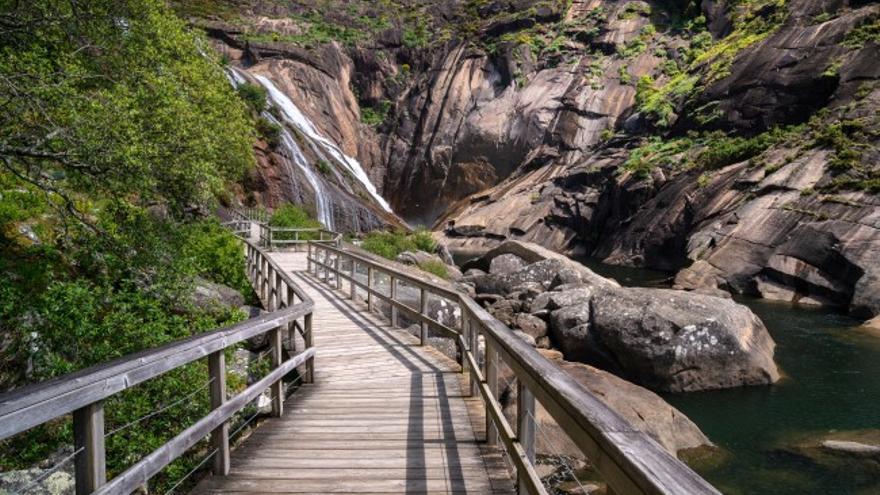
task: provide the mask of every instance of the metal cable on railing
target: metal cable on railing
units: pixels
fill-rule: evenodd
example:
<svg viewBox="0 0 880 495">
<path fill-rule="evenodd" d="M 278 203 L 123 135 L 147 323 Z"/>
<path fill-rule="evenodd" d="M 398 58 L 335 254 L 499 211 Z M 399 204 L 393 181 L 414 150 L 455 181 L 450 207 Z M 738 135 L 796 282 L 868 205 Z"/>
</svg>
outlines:
<svg viewBox="0 0 880 495">
<path fill-rule="evenodd" d="M 167 491 L 166 491 L 164 495 L 168 495 L 172 493 L 185 481 L 191 476 L 205 465 L 209 459 L 215 455 L 219 450 L 215 448 L 192 469 L 185 475 Z"/>
<path fill-rule="evenodd" d="M 66 464 L 75 458 L 78 454 L 84 450 L 84 447 L 81 447 L 60 461 L 26 485 L 19 489 L 13 489 L 10 495 L 18 495 L 23 494 L 35 488 Z"/>
<path fill-rule="evenodd" d="M 185 396 L 184 396 L 143 416 L 129 422 L 108 432 L 104 436 L 106 438 L 131 427 L 148 419 L 156 416 L 172 408 L 185 402 L 206 389 L 216 380 L 212 378 Z"/>
<path fill-rule="evenodd" d="M 528 413 L 536 427 L 535 429 L 540 432 L 545 442 L 553 452 L 553 454 L 562 464 L 568 471 L 572 479 L 580 488 L 583 494 L 588 495 L 589 493 L 577 477 L 573 469 L 564 456 L 560 453 L 561 451 L 551 440 L 548 434 L 544 430 L 538 422 L 535 416 L 530 411 Z M 545 484 L 549 490 L 550 488 L 546 482 Z"/>
</svg>

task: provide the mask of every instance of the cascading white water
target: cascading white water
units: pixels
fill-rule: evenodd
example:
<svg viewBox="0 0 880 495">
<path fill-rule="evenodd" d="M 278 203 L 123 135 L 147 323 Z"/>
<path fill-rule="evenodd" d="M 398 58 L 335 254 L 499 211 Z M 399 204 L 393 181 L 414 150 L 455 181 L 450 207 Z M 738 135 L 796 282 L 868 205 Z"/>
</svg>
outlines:
<svg viewBox="0 0 880 495">
<path fill-rule="evenodd" d="M 335 225 L 330 194 L 326 190 L 323 180 L 318 177 L 306 159 L 292 135 L 285 127 L 281 126 L 281 145 L 284 149 L 282 153 L 286 161 L 292 160 L 295 165 L 300 169 L 315 192 L 315 202 L 318 219 L 328 230 L 335 230 Z M 270 114 L 265 111 L 263 117 L 280 126 L 280 123 Z"/>
<path fill-rule="evenodd" d="M 266 77 L 259 75 L 253 76 L 266 88 L 274 105 L 280 109 L 286 123 L 291 125 L 300 132 L 315 145 L 332 157 L 335 162 L 346 169 L 358 180 L 377 203 L 388 212 L 392 211 L 389 204 L 378 192 L 357 160 L 348 156 L 334 143 L 320 134 L 315 128 L 311 122 L 286 95 L 282 92 Z"/>
<path fill-rule="evenodd" d="M 264 111 L 260 116 L 281 127 L 281 145 L 283 149 L 281 154 L 285 161 L 285 166 L 289 167 L 291 161 L 299 168 L 315 192 L 315 206 L 318 221 L 330 230 L 335 230 L 335 224 L 331 199 L 323 181 L 315 172 L 305 157 L 296 141 L 285 126 L 281 125 L 271 113 Z M 230 67 L 226 72 L 228 78 L 233 86 L 238 87 L 248 81 L 239 73 L 238 69 Z M 294 177 L 293 171 L 288 168 L 289 177 Z"/>
</svg>

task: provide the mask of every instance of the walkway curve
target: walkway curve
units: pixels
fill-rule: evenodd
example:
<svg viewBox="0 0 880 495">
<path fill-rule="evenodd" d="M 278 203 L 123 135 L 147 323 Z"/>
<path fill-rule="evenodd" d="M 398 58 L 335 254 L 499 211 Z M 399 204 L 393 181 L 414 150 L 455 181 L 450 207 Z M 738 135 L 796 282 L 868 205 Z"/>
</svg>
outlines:
<svg viewBox="0 0 880 495">
<path fill-rule="evenodd" d="M 455 362 L 434 349 L 418 346 L 418 339 L 401 329 L 392 329 L 380 315 L 368 313 L 365 305 L 349 300 L 306 273 L 306 253 L 272 253 L 272 257 L 315 302 L 313 329 L 317 350 L 315 383 L 301 387 L 287 402 L 284 417 L 266 420 L 232 455 L 232 471 L 228 477 L 207 477 L 193 493 L 403 493 L 407 494 L 442 493 L 514 493 L 514 487 L 500 455 L 483 444 L 485 422 L 479 399 L 466 397 L 466 381 Z"/>
</svg>

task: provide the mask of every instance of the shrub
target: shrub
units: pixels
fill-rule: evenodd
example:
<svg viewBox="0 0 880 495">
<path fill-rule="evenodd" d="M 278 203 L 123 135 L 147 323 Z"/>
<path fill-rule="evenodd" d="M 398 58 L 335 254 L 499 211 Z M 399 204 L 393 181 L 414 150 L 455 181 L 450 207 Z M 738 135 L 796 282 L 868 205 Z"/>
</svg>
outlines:
<svg viewBox="0 0 880 495">
<path fill-rule="evenodd" d="M 423 262 L 418 265 L 420 269 L 428 273 L 430 273 L 441 278 L 446 279 L 449 277 L 448 267 L 443 263 L 439 261 L 433 260 L 429 260 Z"/>
<path fill-rule="evenodd" d="M 274 211 L 269 221 L 270 225 L 280 227 L 303 228 L 322 228 L 321 223 L 313 218 L 305 210 L 298 206 L 290 204 L 285 204 Z"/>
<path fill-rule="evenodd" d="M 310 214 L 300 207 L 292 204 L 286 204 L 275 210 L 269 221 L 270 225 L 276 227 L 308 229 L 318 229 L 324 227 L 321 223 L 313 218 Z M 292 232 L 274 232 L 274 238 L 280 240 L 290 240 L 296 237 L 301 240 L 314 240 L 319 238 L 319 234 L 315 232 L 300 232 L 296 234 Z"/>
<path fill-rule="evenodd" d="M 362 245 L 363 249 L 388 259 L 396 259 L 398 255 L 406 251 L 423 251 L 431 253 L 436 252 L 437 245 L 430 232 L 424 229 L 420 229 L 412 233 L 407 233 L 399 231 L 390 232 L 384 231 L 378 231 L 370 232 L 365 238 Z"/>
<path fill-rule="evenodd" d="M 276 148 L 280 145 L 282 128 L 279 124 L 273 122 L 263 116 L 257 118 L 256 125 L 257 131 L 271 148 Z"/>
<path fill-rule="evenodd" d="M 237 93 L 245 102 L 248 107 L 254 112 L 258 114 L 265 110 L 267 106 L 267 91 L 261 86 L 250 83 L 244 83 L 237 87 Z"/>
</svg>

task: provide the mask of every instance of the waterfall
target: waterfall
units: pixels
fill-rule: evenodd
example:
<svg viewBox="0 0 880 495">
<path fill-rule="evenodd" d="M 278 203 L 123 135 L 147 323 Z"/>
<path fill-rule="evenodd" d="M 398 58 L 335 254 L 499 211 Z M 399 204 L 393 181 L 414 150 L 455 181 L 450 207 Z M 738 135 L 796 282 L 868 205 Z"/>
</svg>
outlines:
<svg viewBox="0 0 880 495">
<path fill-rule="evenodd" d="M 386 200 L 379 194 L 360 164 L 356 159 L 348 156 L 334 143 L 320 134 L 315 128 L 311 122 L 286 95 L 282 92 L 266 77 L 259 75 L 253 75 L 266 89 L 273 104 L 282 111 L 285 122 L 291 125 L 311 141 L 311 144 L 331 156 L 336 163 L 344 167 L 355 177 L 378 204 L 388 212 L 392 211 Z"/>
<path fill-rule="evenodd" d="M 317 175 L 309 164 L 295 140 L 287 128 L 283 126 L 281 126 L 281 144 L 285 151 L 282 155 L 289 166 L 290 159 L 300 169 L 315 192 L 315 203 L 318 220 L 329 230 L 334 230 L 335 226 L 331 199 L 330 194 L 326 189 L 322 179 Z M 270 113 L 264 112 L 263 117 L 280 126 L 280 124 Z M 292 171 L 288 171 L 293 178 Z"/>
<path fill-rule="evenodd" d="M 281 127 L 281 144 L 285 152 L 281 154 L 284 159 L 288 174 L 292 181 L 295 176 L 290 168 L 290 160 L 298 167 L 315 192 L 315 203 L 317 219 L 326 228 L 332 231 L 335 227 L 331 198 L 321 178 L 317 175 L 308 162 L 288 129 L 284 126 L 269 112 L 263 111 L 260 116 Z M 238 69 L 231 67 L 225 72 L 234 88 L 246 83 L 246 78 L 239 73 Z"/>
</svg>

